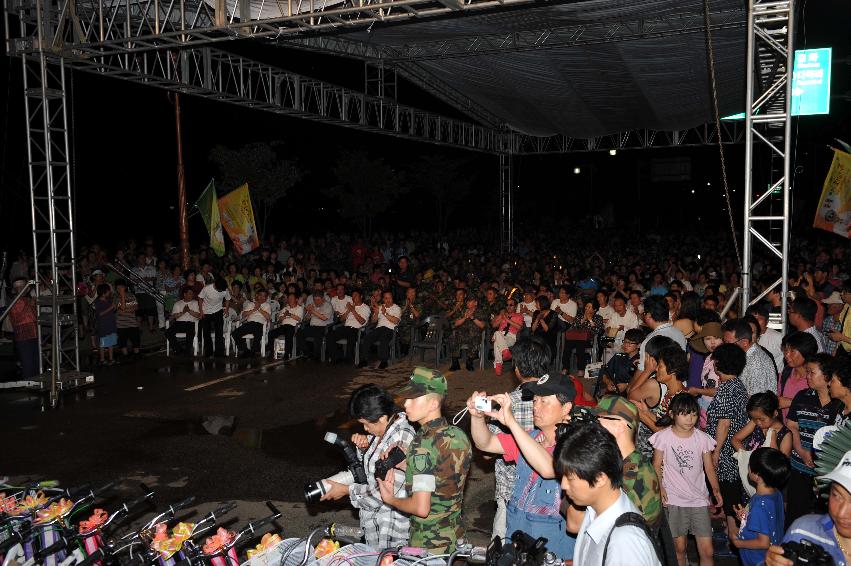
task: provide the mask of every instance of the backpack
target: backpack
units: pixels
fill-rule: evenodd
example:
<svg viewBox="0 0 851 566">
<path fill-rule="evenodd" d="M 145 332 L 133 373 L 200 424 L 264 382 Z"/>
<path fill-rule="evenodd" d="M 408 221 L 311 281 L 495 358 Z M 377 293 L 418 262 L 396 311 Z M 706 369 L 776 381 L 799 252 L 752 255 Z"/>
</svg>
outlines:
<svg viewBox="0 0 851 566">
<path fill-rule="evenodd" d="M 664 551 L 660 548 L 660 544 L 651 531 L 644 518 L 641 514 L 634 512 L 626 512 L 619 516 L 616 520 L 612 529 L 607 536 L 604 548 L 602 560 L 602 566 L 606 565 L 607 554 L 612 532 L 619 527 L 630 526 L 636 527 L 642 530 L 646 535 L 652 544 L 658 560 L 660 564 L 664 565 L 667 563 Z"/>
</svg>

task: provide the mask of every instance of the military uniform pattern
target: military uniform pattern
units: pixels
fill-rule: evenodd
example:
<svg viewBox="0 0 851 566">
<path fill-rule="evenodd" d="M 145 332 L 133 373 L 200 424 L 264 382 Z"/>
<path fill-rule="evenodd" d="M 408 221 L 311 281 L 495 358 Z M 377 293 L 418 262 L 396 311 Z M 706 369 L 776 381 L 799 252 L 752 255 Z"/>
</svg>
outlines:
<svg viewBox="0 0 851 566">
<path fill-rule="evenodd" d="M 466 434 L 460 429 L 447 423 L 446 419 L 442 417 L 422 425 L 410 445 L 407 457 L 406 489 L 409 494 L 418 491 L 431 491 L 431 506 L 427 518 L 411 516 L 411 527 L 410 546 L 423 548 L 434 554 L 450 553 L 454 549 L 457 538 L 463 535 L 462 514 L 463 491 L 471 463 L 471 443 Z"/>
<path fill-rule="evenodd" d="M 639 451 L 635 450 L 623 461 L 623 490 L 634 504 L 638 507 L 651 529 L 655 531 L 660 526 L 662 517 L 662 504 L 660 486 L 656 472 L 652 465 Z"/>
<path fill-rule="evenodd" d="M 410 345 L 411 340 L 412 330 L 424 317 L 423 307 L 423 303 L 418 296 L 414 301 L 413 305 L 416 310 L 421 313 L 421 318 L 414 318 L 411 309 L 405 309 L 406 301 L 400 304 L 400 306 L 403 310 L 398 328 L 400 341 L 406 345 Z"/>
<path fill-rule="evenodd" d="M 457 327 L 454 326 L 455 321 L 463 317 L 466 311 L 466 307 L 462 312 L 457 315 L 451 322 L 452 329 L 448 342 L 450 357 L 455 358 L 460 358 L 462 349 L 467 348 L 467 357 L 475 358 L 478 354 L 482 338 L 482 328 L 480 328 L 471 320 L 465 320 L 461 326 Z M 489 319 L 484 310 L 480 306 L 477 307 L 474 315 L 474 319 L 485 323 L 485 329 L 489 328 Z"/>
</svg>

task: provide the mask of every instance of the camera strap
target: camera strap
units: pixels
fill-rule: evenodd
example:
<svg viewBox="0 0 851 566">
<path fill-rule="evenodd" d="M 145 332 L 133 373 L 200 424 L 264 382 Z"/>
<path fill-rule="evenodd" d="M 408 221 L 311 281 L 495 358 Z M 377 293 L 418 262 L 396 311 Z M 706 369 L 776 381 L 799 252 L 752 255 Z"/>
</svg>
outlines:
<svg viewBox="0 0 851 566">
<path fill-rule="evenodd" d="M 467 407 L 466 406 L 453 417 L 452 422 L 453 425 L 457 426 L 458 424 L 464 417 L 469 411 Z"/>
<path fill-rule="evenodd" d="M 632 526 L 640 529 L 645 533 L 654 549 L 661 564 L 665 564 L 664 557 L 660 555 L 655 539 L 645 519 L 641 514 L 633 512 L 626 512 L 619 516 L 616 520 L 606 539 L 601 565 L 605 566 L 606 562 L 607 553 L 611 537 L 615 529 L 626 526 Z"/>
</svg>

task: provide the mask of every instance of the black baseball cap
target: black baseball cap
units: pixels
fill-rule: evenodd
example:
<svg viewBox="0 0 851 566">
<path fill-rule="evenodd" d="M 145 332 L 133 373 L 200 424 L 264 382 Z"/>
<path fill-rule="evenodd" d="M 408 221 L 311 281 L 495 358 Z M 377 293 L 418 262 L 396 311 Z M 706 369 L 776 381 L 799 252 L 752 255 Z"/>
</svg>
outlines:
<svg viewBox="0 0 851 566">
<path fill-rule="evenodd" d="M 549 396 L 558 394 L 562 394 L 572 401 L 576 396 L 576 389 L 570 377 L 566 375 L 557 374 L 552 376 L 548 375 L 543 376 L 535 382 L 528 382 L 523 386 L 524 390 L 532 395 L 539 396 Z"/>
</svg>

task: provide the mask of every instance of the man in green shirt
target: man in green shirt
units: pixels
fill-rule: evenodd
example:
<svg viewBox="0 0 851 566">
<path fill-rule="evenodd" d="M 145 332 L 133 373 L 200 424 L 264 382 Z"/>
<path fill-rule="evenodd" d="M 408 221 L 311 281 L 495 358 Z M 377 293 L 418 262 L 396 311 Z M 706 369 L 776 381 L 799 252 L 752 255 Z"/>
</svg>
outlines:
<svg viewBox="0 0 851 566">
<path fill-rule="evenodd" d="M 392 474 L 377 483 L 384 503 L 410 515 L 411 529 L 409 545 L 422 548 L 435 555 L 450 553 L 455 549 L 457 539 L 463 535 L 462 513 L 463 492 L 471 463 L 471 445 L 468 437 L 462 430 L 449 424 L 440 412 L 447 390 L 447 384 L 443 375 L 436 370 L 416 366 L 408 383 L 396 393 L 405 399 L 404 407 L 409 421 L 419 423 L 420 428 L 410 445 L 405 463 L 406 471 L 406 491 L 412 495 L 399 499 L 393 492 Z"/>
</svg>

